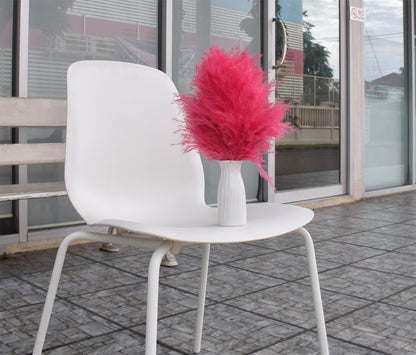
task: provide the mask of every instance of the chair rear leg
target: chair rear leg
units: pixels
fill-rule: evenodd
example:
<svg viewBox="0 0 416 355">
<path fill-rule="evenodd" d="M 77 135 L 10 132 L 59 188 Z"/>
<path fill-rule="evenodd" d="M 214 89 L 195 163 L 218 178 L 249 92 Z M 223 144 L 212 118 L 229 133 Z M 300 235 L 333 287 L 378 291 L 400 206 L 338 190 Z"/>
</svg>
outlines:
<svg viewBox="0 0 416 355">
<path fill-rule="evenodd" d="M 157 333 L 158 311 L 158 301 L 159 281 L 160 267 L 163 256 L 171 249 L 171 242 L 164 242 L 163 244 L 156 248 L 152 255 L 149 266 L 148 277 L 147 311 L 146 328 L 146 334 L 145 355 L 156 355 L 157 345 Z"/>
<path fill-rule="evenodd" d="M 65 238 L 60 245 L 57 253 L 53 270 L 49 286 L 41 319 L 37 335 L 33 352 L 33 355 L 40 355 L 42 351 L 51 315 L 53 306 L 55 299 L 60 278 L 68 247 L 75 240 L 80 238 L 81 234 L 77 232 L 70 235 Z"/>
<path fill-rule="evenodd" d="M 304 228 L 301 228 L 296 231 L 301 234 L 304 239 L 307 252 L 308 266 L 310 275 L 313 298 L 314 306 L 316 317 L 319 343 L 320 347 L 321 355 L 329 355 L 327 337 L 324 316 L 319 282 L 317 266 L 316 262 L 315 251 L 312 239 L 308 231 Z"/>
<path fill-rule="evenodd" d="M 195 334 L 194 353 L 199 353 L 201 349 L 202 334 L 204 313 L 206 293 L 207 281 L 209 260 L 210 248 L 210 244 L 204 244 L 203 247 L 202 256 L 201 273 L 199 294 L 197 316 Z"/>
</svg>

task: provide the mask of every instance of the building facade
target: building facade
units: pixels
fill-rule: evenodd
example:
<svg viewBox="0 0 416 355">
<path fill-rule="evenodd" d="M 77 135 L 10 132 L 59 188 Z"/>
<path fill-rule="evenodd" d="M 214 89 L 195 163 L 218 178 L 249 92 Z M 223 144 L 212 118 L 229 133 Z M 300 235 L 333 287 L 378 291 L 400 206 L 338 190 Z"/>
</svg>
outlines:
<svg viewBox="0 0 416 355">
<path fill-rule="evenodd" d="M 213 45 L 228 49 L 239 46 L 261 56 L 260 62 L 269 79 L 276 81 L 276 93 L 270 100 L 285 100 L 291 104 L 287 118 L 295 129 L 283 139 L 276 141 L 267 158 L 267 168 L 278 190 L 274 191 L 258 175 L 256 166 L 248 161 L 243 164 L 243 175 L 249 202 L 264 201 L 294 202 L 324 200 L 328 203 L 358 200 L 367 197 L 415 189 L 415 129 L 414 70 L 415 4 L 407 0 L 378 1 L 374 0 L 158 0 L 1 0 L 0 5 L 0 96 L 4 98 L 24 98 L 29 103 L 38 98 L 66 99 L 66 69 L 74 61 L 91 59 L 126 61 L 156 67 L 170 75 L 181 93 L 189 92 L 195 66 L 208 48 Z M 66 235 L 66 229 L 82 222 L 66 195 L 46 198 L 25 199 L 0 202 L 0 245 Z M 22 165 L 12 164 L 0 166 L 0 184 L 4 187 L 19 184 L 63 181 L 63 163 Z M 65 141 L 65 127 L 16 128 L 0 126 L 0 144 L 4 146 L 23 142 L 36 143 L 61 143 Z M 215 204 L 219 170 L 218 162 L 202 160 L 206 179 L 206 203 Z"/>
</svg>

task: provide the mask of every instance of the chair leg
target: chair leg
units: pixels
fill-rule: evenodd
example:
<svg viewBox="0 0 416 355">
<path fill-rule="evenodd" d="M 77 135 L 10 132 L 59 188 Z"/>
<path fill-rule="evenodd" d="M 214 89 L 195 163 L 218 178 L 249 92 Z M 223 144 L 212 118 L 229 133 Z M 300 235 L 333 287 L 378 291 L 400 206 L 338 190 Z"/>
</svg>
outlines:
<svg viewBox="0 0 416 355">
<path fill-rule="evenodd" d="M 328 355 L 329 353 L 327 337 L 324 316 L 319 282 L 318 273 L 314 248 L 313 241 L 308 231 L 304 228 L 301 228 L 296 231 L 301 234 L 304 239 L 307 252 L 308 266 L 310 275 L 313 298 L 317 324 L 319 344 L 320 346 L 321 355 Z"/>
<path fill-rule="evenodd" d="M 210 248 L 210 244 L 204 244 L 203 247 L 200 284 L 198 305 L 196 325 L 195 334 L 194 353 L 200 353 L 201 347 L 202 333 L 204 313 L 207 281 L 209 260 Z"/>
<path fill-rule="evenodd" d="M 166 242 L 154 250 L 149 266 L 148 279 L 147 311 L 146 328 L 146 336 L 145 355 L 155 355 L 157 348 L 157 333 L 158 311 L 158 301 L 159 281 L 160 267 L 163 256 L 170 250 L 171 246 L 170 242 Z"/>
<path fill-rule="evenodd" d="M 57 253 L 53 270 L 48 290 L 42 315 L 41 320 L 38 331 L 33 352 L 33 355 L 40 355 L 42 351 L 52 311 L 63 266 L 65 259 L 66 253 L 69 246 L 73 241 L 77 239 L 81 239 L 81 234 L 77 232 L 70 235 L 65 238 L 60 245 Z"/>
</svg>

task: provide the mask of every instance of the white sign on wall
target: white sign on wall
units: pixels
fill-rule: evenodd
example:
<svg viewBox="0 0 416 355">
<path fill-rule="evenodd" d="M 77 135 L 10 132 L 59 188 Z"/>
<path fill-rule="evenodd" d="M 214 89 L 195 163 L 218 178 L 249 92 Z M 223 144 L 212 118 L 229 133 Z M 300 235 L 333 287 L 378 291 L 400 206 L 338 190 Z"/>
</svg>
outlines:
<svg viewBox="0 0 416 355">
<path fill-rule="evenodd" d="M 363 8 L 354 7 L 350 7 L 350 18 L 352 21 L 365 22 L 365 13 Z"/>
</svg>

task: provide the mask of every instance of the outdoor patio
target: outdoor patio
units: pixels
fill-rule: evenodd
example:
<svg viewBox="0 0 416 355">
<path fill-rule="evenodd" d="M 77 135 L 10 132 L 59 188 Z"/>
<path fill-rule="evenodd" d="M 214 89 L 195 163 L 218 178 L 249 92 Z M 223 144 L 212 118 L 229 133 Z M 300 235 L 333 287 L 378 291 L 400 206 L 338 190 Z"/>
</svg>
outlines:
<svg viewBox="0 0 416 355">
<path fill-rule="evenodd" d="M 416 191 L 315 210 L 314 221 L 307 226 L 315 243 L 330 350 L 330 354 L 416 354 Z M 212 247 L 201 354 L 317 354 L 318 350 L 308 273 L 302 237 L 292 234 L 266 241 L 241 245 L 217 245 Z M 124 246 L 118 253 L 101 252 L 98 244 L 72 246 L 67 258 L 44 349 L 46 354 L 144 354 L 146 279 L 149 252 Z M 56 250 L 45 250 L 12 255 L 0 262 L 0 354 L 31 354 Z M 193 330 L 196 312 L 201 247 L 183 247 L 178 257 L 179 265 L 174 268 L 161 268 L 158 345 L 159 354 L 192 354 Z"/>
</svg>

